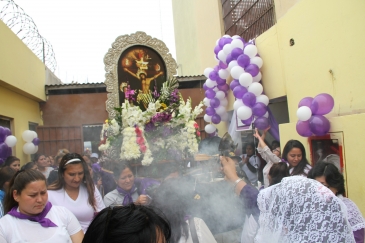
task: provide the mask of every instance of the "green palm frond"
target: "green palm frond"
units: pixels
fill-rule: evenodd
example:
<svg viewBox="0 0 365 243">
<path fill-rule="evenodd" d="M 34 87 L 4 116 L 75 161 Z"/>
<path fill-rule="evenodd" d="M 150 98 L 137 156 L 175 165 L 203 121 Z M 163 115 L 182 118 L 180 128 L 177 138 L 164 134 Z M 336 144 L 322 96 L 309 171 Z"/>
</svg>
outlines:
<svg viewBox="0 0 365 243">
<path fill-rule="evenodd" d="M 145 106 L 143 107 L 148 107 L 149 102 L 150 103 L 154 103 L 155 101 L 155 99 L 153 97 L 151 92 L 147 93 L 149 94 L 139 93 L 137 97 L 137 101 L 138 103 L 143 102 L 141 103 Z"/>
<path fill-rule="evenodd" d="M 165 100 L 167 99 L 174 90 L 178 88 L 179 84 L 177 79 L 174 77 L 172 77 L 162 84 L 162 86 L 160 94 L 160 100 L 164 101 Z"/>
</svg>

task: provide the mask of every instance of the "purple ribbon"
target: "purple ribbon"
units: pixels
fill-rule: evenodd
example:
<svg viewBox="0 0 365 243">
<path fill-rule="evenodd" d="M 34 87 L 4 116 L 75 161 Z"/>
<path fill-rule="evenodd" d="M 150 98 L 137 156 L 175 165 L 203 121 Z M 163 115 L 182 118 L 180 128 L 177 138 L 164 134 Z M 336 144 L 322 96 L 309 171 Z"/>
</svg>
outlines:
<svg viewBox="0 0 365 243">
<path fill-rule="evenodd" d="M 8 214 L 20 219 L 27 219 L 31 221 L 40 223 L 42 227 L 58 227 L 57 225 L 53 223 L 50 219 L 44 217 L 48 214 L 48 213 L 52 207 L 52 204 L 49 202 L 47 202 L 45 207 L 41 213 L 36 216 L 31 216 L 23 214 L 17 211 L 18 206 L 13 207 L 8 213 Z"/>
<path fill-rule="evenodd" d="M 124 196 L 124 199 L 122 205 L 123 203 L 123 206 L 129 205 L 129 204 L 133 203 L 133 201 L 132 194 L 138 189 L 134 186 L 136 185 L 133 185 L 130 191 L 127 191 L 118 186 L 116 187 L 118 188 L 116 188 L 118 192 Z"/>
</svg>

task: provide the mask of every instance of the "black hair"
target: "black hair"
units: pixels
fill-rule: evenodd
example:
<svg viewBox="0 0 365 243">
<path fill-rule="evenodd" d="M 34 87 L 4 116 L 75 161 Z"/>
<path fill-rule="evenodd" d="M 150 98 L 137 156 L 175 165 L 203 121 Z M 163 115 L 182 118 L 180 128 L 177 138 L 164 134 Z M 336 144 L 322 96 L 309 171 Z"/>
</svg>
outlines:
<svg viewBox="0 0 365 243">
<path fill-rule="evenodd" d="M 276 140 L 273 140 L 271 144 L 271 149 L 273 150 L 278 147 L 280 147 L 280 142 Z M 277 146 L 275 146 L 276 143 Z"/>
<path fill-rule="evenodd" d="M 171 234 L 171 230 L 168 222 L 161 214 L 156 212 L 151 208 L 139 205 L 131 204 L 127 206 L 120 206 L 108 207 L 99 212 L 98 214 L 91 223 L 83 239 L 82 243 L 117 243 L 121 242 L 126 243 L 155 243 L 159 242 L 160 237 L 164 237 L 165 241 L 162 242 L 169 242 Z"/>
<path fill-rule="evenodd" d="M 183 177 L 179 178 L 172 178 L 163 182 L 156 190 L 153 195 L 152 205 L 157 208 L 161 209 L 166 217 L 170 223 L 171 227 L 171 243 L 178 243 L 182 235 L 187 239 L 189 236 L 189 232 L 188 225 L 185 220 L 185 216 L 190 214 L 189 209 L 192 205 L 193 199 L 196 194 L 193 189 L 195 185 L 189 185 L 190 181 Z"/>
<path fill-rule="evenodd" d="M 23 170 L 32 169 L 36 163 L 32 161 L 27 163 L 20 168 Z"/>
<path fill-rule="evenodd" d="M 84 177 L 83 180 L 88 193 L 88 202 L 96 211 L 96 203 L 94 194 L 95 190 L 95 186 L 92 179 L 87 165 L 82 156 L 76 153 L 68 153 L 62 157 L 62 159 L 59 165 L 58 173 L 58 177 L 56 181 L 48 187 L 48 190 L 58 190 L 64 188 L 65 184 L 64 178 L 64 174 L 68 165 L 70 165 L 81 164 L 83 168 L 84 173 Z M 74 161 L 66 165 L 65 164 L 72 159 L 79 159 L 79 161 Z"/>
<path fill-rule="evenodd" d="M 12 208 L 19 205 L 17 201 L 15 201 L 13 195 L 13 191 L 16 190 L 18 195 L 20 195 L 23 189 L 30 183 L 36 181 L 44 181 L 46 185 L 46 179 L 44 175 L 40 172 L 36 170 L 19 170 L 12 178 L 9 184 L 9 189 L 6 193 L 5 199 L 4 202 L 4 212 L 5 214 L 9 212 Z"/>
<path fill-rule="evenodd" d="M 269 171 L 269 175 L 271 179 L 270 182 L 270 186 L 280 183 L 283 178 L 289 176 L 289 170 L 288 165 L 284 162 L 279 162 L 281 163 L 277 163 L 273 164 Z"/>
<path fill-rule="evenodd" d="M 329 187 L 332 187 L 337 189 L 337 191 L 336 195 L 340 195 L 338 194 L 344 195 L 345 193 L 344 178 L 336 166 L 330 163 L 325 162 L 321 161 L 322 162 L 317 162 L 315 166 L 308 172 L 308 178 L 313 179 L 317 178 L 318 177 L 324 176 L 327 183 Z"/>
<path fill-rule="evenodd" d="M 131 170 L 132 174 L 134 174 L 132 169 L 130 165 L 124 162 L 120 162 L 122 163 L 118 163 L 114 168 L 113 173 L 115 179 L 118 180 L 120 176 L 120 175 L 124 170 L 128 168 L 129 169 Z"/>
<path fill-rule="evenodd" d="M 6 166 L 10 166 L 13 162 L 18 161 L 20 161 L 20 159 L 14 156 L 9 156 L 5 161 L 4 166 L 3 164 L 4 168 Z"/>
<path fill-rule="evenodd" d="M 282 157 L 285 161 L 288 161 L 287 156 L 290 151 L 294 148 L 296 148 L 300 149 L 302 154 L 302 158 L 301 160 L 296 167 L 295 166 L 291 174 L 292 175 L 306 175 L 306 172 L 305 174 L 304 170 L 309 163 L 306 157 L 306 152 L 304 146 L 300 141 L 296 140 L 289 140 L 286 144 L 283 150 Z"/>
<path fill-rule="evenodd" d="M 39 159 L 41 156 L 46 156 L 44 154 L 40 154 L 36 153 L 35 155 L 34 153 L 34 157 L 33 162 L 37 163 Z"/>
<path fill-rule="evenodd" d="M 1 168 L 0 173 L 0 190 L 4 190 L 4 187 L 5 183 L 10 181 L 16 172 L 15 170 L 8 166 L 5 166 Z"/>
</svg>

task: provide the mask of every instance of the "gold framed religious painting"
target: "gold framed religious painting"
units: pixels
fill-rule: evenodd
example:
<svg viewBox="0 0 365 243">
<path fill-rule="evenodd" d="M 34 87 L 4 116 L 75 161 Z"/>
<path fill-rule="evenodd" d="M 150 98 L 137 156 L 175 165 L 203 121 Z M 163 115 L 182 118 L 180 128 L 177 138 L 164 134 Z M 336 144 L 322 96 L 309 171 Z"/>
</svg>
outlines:
<svg viewBox="0 0 365 243">
<path fill-rule="evenodd" d="M 106 109 L 110 118 L 114 118 L 116 114 L 115 108 L 121 106 L 129 92 L 125 92 L 133 90 L 135 94 L 153 92 L 156 87 L 158 91 L 161 87 L 162 83 L 171 78 L 177 73 L 177 64 L 170 53 L 164 42 L 148 35 L 144 32 L 139 32 L 132 34 L 119 36 L 112 44 L 110 48 L 104 57 L 106 84 L 108 95 L 107 94 Z"/>
<path fill-rule="evenodd" d="M 162 83 L 166 81 L 166 69 L 165 64 L 163 60 L 159 54 L 151 48 L 144 46 L 140 45 L 136 45 L 131 47 L 127 49 L 122 53 L 118 62 L 118 74 L 119 96 L 119 104 L 122 104 L 124 102 L 126 93 L 124 93 L 128 90 L 133 90 L 138 93 L 146 94 L 155 90 L 160 90 Z"/>
</svg>

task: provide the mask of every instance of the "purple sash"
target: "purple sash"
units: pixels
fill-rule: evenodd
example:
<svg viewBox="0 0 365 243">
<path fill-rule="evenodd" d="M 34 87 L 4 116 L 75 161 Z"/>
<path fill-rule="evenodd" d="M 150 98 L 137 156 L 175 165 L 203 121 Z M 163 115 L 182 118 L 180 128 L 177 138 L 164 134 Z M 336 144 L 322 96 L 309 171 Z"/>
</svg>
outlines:
<svg viewBox="0 0 365 243">
<path fill-rule="evenodd" d="M 116 188 L 118 192 L 124 196 L 123 205 L 124 206 L 128 205 L 134 202 L 133 201 L 132 195 L 136 190 L 136 189 L 135 185 L 133 185 L 130 191 L 127 191 L 118 186 L 116 187 L 118 188 Z"/>
<path fill-rule="evenodd" d="M 12 208 L 8 213 L 8 214 L 20 219 L 27 219 L 31 221 L 37 222 L 41 224 L 41 226 L 46 227 L 58 227 L 57 225 L 53 223 L 50 219 L 44 217 L 48 214 L 48 213 L 52 207 L 52 204 L 49 202 L 47 202 L 45 207 L 41 213 L 36 216 L 32 216 L 26 215 L 17 211 L 17 206 Z"/>
</svg>

